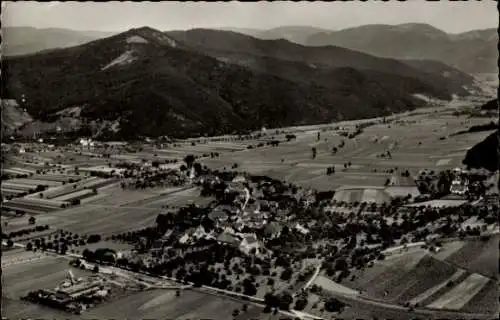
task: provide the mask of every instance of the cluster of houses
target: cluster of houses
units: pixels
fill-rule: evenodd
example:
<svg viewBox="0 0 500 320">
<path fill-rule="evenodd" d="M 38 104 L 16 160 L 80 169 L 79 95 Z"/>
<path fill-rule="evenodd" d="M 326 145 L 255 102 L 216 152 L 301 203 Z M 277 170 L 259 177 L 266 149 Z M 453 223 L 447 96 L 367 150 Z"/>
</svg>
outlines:
<svg viewBox="0 0 500 320">
<path fill-rule="evenodd" d="M 262 188 L 254 188 L 250 192 L 250 184 L 244 176 L 236 176 L 225 191 L 237 191 L 240 195 L 230 204 L 221 204 L 212 209 L 208 216 L 213 223 L 214 228 L 208 233 L 202 225 L 188 230 L 178 239 L 180 244 L 193 244 L 202 239 L 214 240 L 221 244 L 236 247 L 246 255 L 265 256 L 271 252 L 264 246 L 267 240 L 278 238 L 285 226 L 292 232 L 306 234 L 310 232 L 306 227 L 295 221 L 289 210 L 285 209 L 279 200 L 270 200 L 265 198 Z M 314 202 L 305 194 L 298 194 L 293 197 L 298 202 Z M 273 195 L 273 187 L 271 183 L 266 186 L 268 191 Z M 292 195 L 283 195 L 283 199 L 290 199 Z"/>
</svg>

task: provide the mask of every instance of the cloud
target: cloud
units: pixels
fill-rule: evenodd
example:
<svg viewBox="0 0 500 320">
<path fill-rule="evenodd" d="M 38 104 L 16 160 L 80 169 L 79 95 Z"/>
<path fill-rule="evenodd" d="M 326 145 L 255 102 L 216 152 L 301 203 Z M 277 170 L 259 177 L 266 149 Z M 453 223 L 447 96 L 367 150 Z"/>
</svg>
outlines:
<svg viewBox="0 0 500 320">
<path fill-rule="evenodd" d="M 50 8 L 57 6 L 62 3 L 58 1 L 53 1 L 51 2 L 46 5 Z"/>
</svg>

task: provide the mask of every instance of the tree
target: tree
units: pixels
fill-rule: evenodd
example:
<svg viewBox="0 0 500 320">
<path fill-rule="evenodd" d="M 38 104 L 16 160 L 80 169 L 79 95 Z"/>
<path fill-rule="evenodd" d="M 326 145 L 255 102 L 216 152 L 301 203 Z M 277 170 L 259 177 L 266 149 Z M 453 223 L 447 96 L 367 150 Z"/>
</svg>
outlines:
<svg viewBox="0 0 500 320">
<path fill-rule="evenodd" d="M 36 222 L 35 216 L 34 218 L 33 216 L 29 218 L 29 224 L 35 224 Z"/>
<path fill-rule="evenodd" d="M 240 311 L 238 309 L 234 309 L 232 315 L 234 316 L 232 317 L 237 317 L 239 315 Z"/>
<path fill-rule="evenodd" d="M 345 304 L 338 300 L 334 298 L 331 298 L 326 301 L 324 306 L 326 311 L 331 312 L 338 312 L 342 310 L 345 305 Z"/>
<path fill-rule="evenodd" d="M 99 235 L 93 234 L 88 237 L 87 242 L 88 244 L 92 243 L 96 243 L 100 241 L 101 241 L 101 236 Z"/>
<path fill-rule="evenodd" d="M 304 309 L 307 305 L 308 304 L 308 300 L 304 298 L 299 298 L 296 302 L 294 308 L 296 310 L 300 311 Z"/>
<path fill-rule="evenodd" d="M 190 169 L 192 166 L 195 160 L 195 159 L 194 155 L 188 155 L 184 158 L 184 162 L 185 162 L 188 169 Z"/>
<path fill-rule="evenodd" d="M 201 175 L 202 171 L 202 167 L 200 163 L 194 163 L 193 166 L 195 172 L 197 176 Z"/>
<path fill-rule="evenodd" d="M 30 242 L 28 242 L 26 246 L 26 250 L 28 251 L 32 251 L 33 247 L 32 243 Z"/>
<path fill-rule="evenodd" d="M 92 271 L 95 273 L 98 273 L 99 271 L 99 267 L 96 263 L 96 266 L 95 264 Z"/>
<path fill-rule="evenodd" d="M 287 292 L 284 292 L 279 298 L 279 308 L 283 310 L 289 310 L 290 308 L 291 303 L 293 302 L 293 298 L 291 294 Z"/>
<path fill-rule="evenodd" d="M 8 239 L 7 242 L 7 247 L 12 248 L 14 246 L 14 242 L 10 239 Z"/>
<path fill-rule="evenodd" d="M 314 146 L 312 149 L 312 159 L 315 159 L 317 154 L 317 150 Z"/>
</svg>

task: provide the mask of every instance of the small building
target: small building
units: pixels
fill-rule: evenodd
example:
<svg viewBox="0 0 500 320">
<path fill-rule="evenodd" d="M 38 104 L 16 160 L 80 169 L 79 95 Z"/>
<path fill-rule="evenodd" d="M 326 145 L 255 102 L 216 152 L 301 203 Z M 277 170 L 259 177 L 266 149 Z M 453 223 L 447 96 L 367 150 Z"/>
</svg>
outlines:
<svg viewBox="0 0 500 320">
<path fill-rule="evenodd" d="M 242 252 L 248 255 L 252 250 L 253 249 L 258 250 L 261 246 L 260 241 L 259 243 L 258 239 L 255 234 L 251 234 L 243 237 L 243 239 L 240 244 L 239 247 Z"/>
<path fill-rule="evenodd" d="M 296 230 L 305 235 L 309 233 L 310 231 L 298 223 L 294 226 L 295 230 Z"/>
<path fill-rule="evenodd" d="M 214 222 L 222 222 L 227 220 L 229 216 L 228 215 L 227 213 L 217 208 L 208 214 L 208 218 Z"/>
<path fill-rule="evenodd" d="M 223 232 L 217 236 L 216 240 L 218 243 L 232 246 L 236 246 L 235 247 L 239 245 L 241 241 L 236 237 L 232 235 L 225 232 Z"/>
</svg>

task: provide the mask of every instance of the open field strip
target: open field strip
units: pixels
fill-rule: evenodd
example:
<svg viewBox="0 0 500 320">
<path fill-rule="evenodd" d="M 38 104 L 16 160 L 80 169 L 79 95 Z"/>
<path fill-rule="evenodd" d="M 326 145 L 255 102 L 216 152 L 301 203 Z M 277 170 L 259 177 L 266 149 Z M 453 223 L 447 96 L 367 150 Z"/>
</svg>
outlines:
<svg viewBox="0 0 500 320">
<path fill-rule="evenodd" d="M 498 297 L 500 293 L 498 281 L 490 281 L 466 304 L 464 306 L 460 311 L 475 313 L 486 313 L 498 316 L 500 312 L 500 305 Z"/>
<path fill-rule="evenodd" d="M 442 248 L 439 252 L 434 254 L 433 257 L 439 260 L 444 260 L 446 259 L 457 252 L 463 247 L 467 244 L 463 241 L 453 241 L 451 242 L 446 242 L 442 244 Z"/>
<path fill-rule="evenodd" d="M 11 189 L 25 191 L 29 191 L 36 188 L 36 186 L 31 185 L 27 184 L 13 183 L 7 181 L 3 182 L 2 183 L 2 187 L 8 188 Z"/>
<path fill-rule="evenodd" d="M 28 257 L 12 258 L 8 260 L 2 260 L 2 261 L 1 265 L 2 269 L 13 266 L 26 263 L 31 263 L 38 260 L 48 258 L 48 256 L 44 254 L 39 254 L 39 255 Z"/>
<path fill-rule="evenodd" d="M 35 187 L 38 185 L 46 185 L 50 187 L 59 186 L 61 185 L 61 183 L 56 181 L 52 181 L 40 179 L 12 179 L 7 181 L 10 183 L 19 184 L 31 185 Z"/>
<path fill-rule="evenodd" d="M 433 302 L 426 306 L 430 308 L 442 309 L 459 310 L 470 300 L 490 281 L 489 278 L 483 276 L 478 274 L 471 274 L 470 276 Z"/>
<path fill-rule="evenodd" d="M 88 195 L 93 194 L 93 191 L 90 189 L 84 189 L 75 192 L 66 194 L 58 197 L 53 198 L 53 200 L 60 201 L 70 201 L 74 199 L 78 199 L 82 197 L 84 197 Z"/>
<path fill-rule="evenodd" d="M 454 282 L 458 280 L 461 276 L 467 272 L 463 269 L 459 269 L 450 277 L 446 280 L 428 289 L 419 295 L 414 298 L 410 300 L 410 304 L 413 305 L 419 304 L 433 295 L 443 288 L 450 282 Z"/>
<path fill-rule="evenodd" d="M 6 188 L 5 189 L 3 184 L 1 189 L 2 193 L 9 194 L 11 194 L 15 195 L 23 193 L 26 191 L 12 189 Z"/>
<path fill-rule="evenodd" d="M 80 176 L 74 175 L 51 174 L 47 174 L 45 175 L 41 174 L 39 175 L 34 175 L 34 176 L 30 178 L 33 179 L 47 181 L 64 182 L 68 182 L 70 178 L 71 179 L 76 180 L 80 180 L 84 177 Z"/>
<path fill-rule="evenodd" d="M 360 294 L 360 292 L 352 289 L 340 284 L 333 281 L 324 276 L 320 275 L 321 276 L 317 276 L 313 283 L 321 287 L 325 290 L 333 292 L 335 292 L 348 295 L 356 296 Z"/>
</svg>

